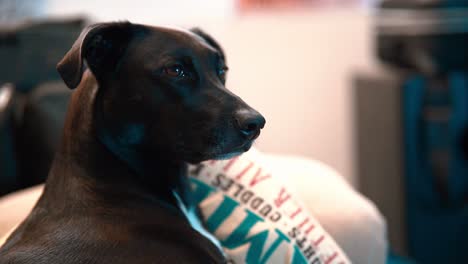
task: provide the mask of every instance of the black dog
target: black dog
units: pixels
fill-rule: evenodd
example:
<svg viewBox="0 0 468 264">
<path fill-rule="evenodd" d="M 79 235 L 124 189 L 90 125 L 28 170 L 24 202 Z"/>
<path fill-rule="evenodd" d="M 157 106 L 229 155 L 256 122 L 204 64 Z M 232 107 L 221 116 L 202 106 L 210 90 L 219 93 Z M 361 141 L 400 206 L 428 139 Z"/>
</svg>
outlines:
<svg viewBox="0 0 468 264">
<path fill-rule="evenodd" d="M 98 24 L 88 27 L 58 65 L 58 70 L 68 87 L 75 88 L 67 113 L 62 139 L 46 183 L 44 193 L 28 217 L 14 232 L 0 251 L 0 263 L 66 263 L 224 263 L 225 259 L 218 247 L 191 226 L 183 212 L 179 197 L 184 197 L 187 163 L 195 163 L 209 159 L 225 158 L 248 150 L 266 122 L 262 116 L 225 88 L 226 65 L 223 51 L 213 39 L 199 30 L 188 31 L 145 26 L 124 22 Z"/>
</svg>

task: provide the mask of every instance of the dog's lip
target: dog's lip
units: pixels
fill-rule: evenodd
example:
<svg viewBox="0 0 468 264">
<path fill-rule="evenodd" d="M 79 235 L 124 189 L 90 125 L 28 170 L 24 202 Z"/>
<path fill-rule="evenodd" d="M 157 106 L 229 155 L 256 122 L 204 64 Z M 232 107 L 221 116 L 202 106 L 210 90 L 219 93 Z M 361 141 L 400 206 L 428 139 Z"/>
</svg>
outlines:
<svg viewBox="0 0 468 264">
<path fill-rule="evenodd" d="M 242 148 L 243 148 L 243 150 L 247 152 L 252 146 L 254 142 L 254 140 L 252 140 L 244 144 Z"/>
<path fill-rule="evenodd" d="M 230 153 L 239 152 L 245 152 L 249 150 L 253 144 L 255 140 L 249 140 L 245 142 L 239 146 L 233 149 Z"/>
<path fill-rule="evenodd" d="M 254 140 L 250 140 L 248 141 L 247 141 L 237 147 L 234 148 L 230 151 L 226 153 L 221 153 L 217 155 L 216 156 L 214 159 L 222 159 L 231 158 L 235 156 L 241 155 L 243 153 L 249 151 L 252 146 L 254 142 Z"/>
<path fill-rule="evenodd" d="M 260 129 L 258 130 L 257 131 L 253 138 L 251 139 L 253 140 L 257 139 L 260 135 L 261 134 L 261 130 Z"/>
<path fill-rule="evenodd" d="M 242 154 L 245 152 L 249 151 L 255 141 L 256 140 L 248 140 L 235 147 L 231 148 L 229 152 L 216 153 L 216 154 L 212 153 L 209 158 L 198 158 L 194 157 L 188 158 L 187 162 L 190 163 L 194 164 L 208 160 L 216 160 L 229 159 Z"/>
</svg>

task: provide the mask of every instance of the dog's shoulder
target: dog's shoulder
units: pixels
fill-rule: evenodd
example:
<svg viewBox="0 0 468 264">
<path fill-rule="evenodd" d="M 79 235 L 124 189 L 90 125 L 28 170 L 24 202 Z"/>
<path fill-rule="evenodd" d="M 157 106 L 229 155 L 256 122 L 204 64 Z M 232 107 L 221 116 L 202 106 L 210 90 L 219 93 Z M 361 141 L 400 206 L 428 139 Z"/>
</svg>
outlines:
<svg viewBox="0 0 468 264">
<path fill-rule="evenodd" d="M 224 263 L 224 257 L 205 239 L 180 218 L 166 212 L 158 212 L 159 220 L 151 217 L 136 219 L 132 217 L 127 218 L 123 221 L 111 221 L 112 217 L 90 217 L 78 216 L 56 219 L 52 219 L 42 216 L 31 217 L 24 222 L 16 229 L 3 248 L 0 249 L 0 264 L 15 264 L 96 263 L 107 263 L 120 264 L 133 263 L 137 264 L 158 263 Z M 97 226 L 100 228 L 88 228 L 91 226 Z"/>
<path fill-rule="evenodd" d="M 54 264 L 65 263 L 69 264 L 90 263 L 102 263 L 123 264 L 132 263 L 136 264 L 159 263 L 183 263 L 192 264 L 225 263 L 224 259 L 213 254 L 211 254 L 192 245 L 169 240 L 149 241 L 131 241 L 128 243 L 117 243 L 109 241 L 87 241 L 87 243 L 70 243 L 66 240 L 61 240 L 48 243 L 33 243 L 28 245 L 25 243 L 20 243 L 5 251 L 0 251 L 0 264 Z"/>
</svg>

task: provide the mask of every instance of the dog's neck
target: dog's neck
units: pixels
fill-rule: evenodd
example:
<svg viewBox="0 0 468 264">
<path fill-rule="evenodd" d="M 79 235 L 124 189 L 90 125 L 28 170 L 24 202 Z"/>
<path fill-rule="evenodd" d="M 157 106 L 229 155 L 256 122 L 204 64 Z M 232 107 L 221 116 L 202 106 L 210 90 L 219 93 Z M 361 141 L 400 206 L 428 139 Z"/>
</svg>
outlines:
<svg viewBox="0 0 468 264">
<path fill-rule="evenodd" d="M 49 174 L 48 181 L 55 181 L 60 184 L 63 191 L 73 185 L 67 181 L 79 181 L 78 187 L 85 185 L 90 189 L 96 188 L 104 193 L 97 194 L 106 196 L 106 190 L 113 189 L 109 195 L 115 195 L 117 191 L 130 192 L 146 195 L 149 199 L 161 200 L 176 207 L 177 205 L 172 192 L 184 190 L 183 184 L 186 172 L 186 165 L 182 163 L 169 162 L 157 157 L 145 158 L 126 157 L 100 140 L 97 132 L 95 110 L 95 100 L 98 90 L 98 85 L 96 80 L 90 72 L 86 71 L 78 88 L 74 91 L 70 101 L 64 127 L 61 143 L 57 152 Z M 107 186 L 111 184 L 113 188 L 99 188 L 99 186 Z M 138 158 L 138 165 L 130 161 Z M 77 190 L 67 190 L 72 193 Z"/>
</svg>

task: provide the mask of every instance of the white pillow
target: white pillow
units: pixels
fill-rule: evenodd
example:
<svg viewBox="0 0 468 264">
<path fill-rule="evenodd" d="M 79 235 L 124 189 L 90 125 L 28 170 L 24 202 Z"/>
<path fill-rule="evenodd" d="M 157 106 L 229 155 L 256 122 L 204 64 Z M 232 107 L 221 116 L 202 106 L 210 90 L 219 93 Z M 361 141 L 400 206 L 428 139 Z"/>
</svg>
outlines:
<svg viewBox="0 0 468 264">
<path fill-rule="evenodd" d="M 282 181 L 266 167 L 261 163 L 261 154 L 253 149 L 243 155 L 230 160 L 205 162 L 199 165 L 191 167 L 190 173 L 192 184 L 191 198 L 199 207 L 205 226 L 220 242 L 226 254 L 234 263 L 281 263 L 346 264 L 351 263 L 346 255 L 327 232 L 322 227 L 319 222 Z"/>
<path fill-rule="evenodd" d="M 364 264 L 382 264 L 386 263 L 388 248 L 387 229 L 385 219 L 373 203 L 356 191 L 345 181 L 343 177 L 324 163 L 314 160 L 296 156 L 274 155 L 264 153 L 261 157 L 262 164 L 273 171 L 278 178 L 299 197 L 311 214 L 315 216 L 325 229 L 343 249 L 353 263 Z"/>
</svg>

